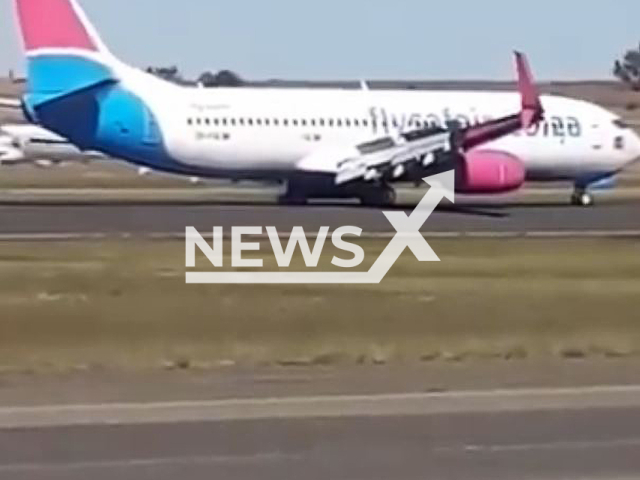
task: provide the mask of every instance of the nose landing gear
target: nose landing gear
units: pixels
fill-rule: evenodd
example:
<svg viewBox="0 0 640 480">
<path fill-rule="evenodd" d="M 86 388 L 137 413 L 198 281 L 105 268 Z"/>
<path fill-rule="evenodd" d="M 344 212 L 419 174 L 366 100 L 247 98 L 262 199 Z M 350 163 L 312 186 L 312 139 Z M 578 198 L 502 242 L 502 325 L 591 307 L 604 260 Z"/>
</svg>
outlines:
<svg viewBox="0 0 640 480">
<path fill-rule="evenodd" d="M 588 192 L 585 188 L 581 187 L 576 187 L 571 197 L 571 204 L 575 206 L 586 207 L 590 207 L 594 205 L 594 198 L 592 194 Z"/>
</svg>

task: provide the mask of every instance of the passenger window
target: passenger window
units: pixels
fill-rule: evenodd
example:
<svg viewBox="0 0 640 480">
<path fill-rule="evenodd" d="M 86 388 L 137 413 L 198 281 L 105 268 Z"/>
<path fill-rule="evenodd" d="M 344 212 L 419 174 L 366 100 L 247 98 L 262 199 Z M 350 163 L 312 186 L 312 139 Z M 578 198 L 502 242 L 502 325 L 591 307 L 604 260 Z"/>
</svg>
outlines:
<svg viewBox="0 0 640 480">
<path fill-rule="evenodd" d="M 266 127 L 270 126 L 270 121 L 269 119 L 265 119 L 264 122 Z"/>
<path fill-rule="evenodd" d="M 191 126 L 193 124 L 193 120 L 190 118 L 187 119 L 187 124 Z"/>
<path fill-rule="evenodd" d="M 319 124 L 322 128 L 323 127 L 325 126 L 325 120 L 323 119 L 319 119 Z"/>
<path fill-rule="evenodd" d="M 249 126 L 253 126 L 253 119 L 249 118 L 248 120 L 247 118 L 247 122 Z"/>
</svg>

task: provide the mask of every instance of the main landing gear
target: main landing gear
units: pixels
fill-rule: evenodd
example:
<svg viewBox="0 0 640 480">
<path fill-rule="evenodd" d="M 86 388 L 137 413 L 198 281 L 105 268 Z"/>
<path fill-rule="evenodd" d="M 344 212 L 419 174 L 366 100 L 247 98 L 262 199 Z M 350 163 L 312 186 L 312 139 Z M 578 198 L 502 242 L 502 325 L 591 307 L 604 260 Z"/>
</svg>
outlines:
<svg viewBox="0 0 640 480">
<path fill-rule="evenodd" d="M 349 188 L 331 188 L 332 185 L 322 188 L 312 185 L 296 182 L 289 182 L 287 188 L 286 193 L 279 198 L 280 205 L 305 205 L 312 199 L 351 199 L 355 198 L 359 199 L 362 205 L 367 207 L 380 208 L 390 207 L 396 204 L 397 198 L 396 190 L 386 183 L 374 183 L 356 186 Z"/>
<path fill-rule="evenodd" d="M 360 192 L 358 196 L 363 206 L 381 208 L 394 206 L 397 200 L 397 194 L 394 188 L 387 184 L 383 184 L 365 188 Z"/>
<path fill-rule="evenodd" d="M 286 191 L 288 192 L 282 195 L 278 198 L 278 204 L 286 206 L 303 206 L 307 204 L 309 200 L 309 198 L 303 194 L 299 192 L 292 192 Z"/>
<path fill-rule="evenodd" d="M 571 197 L 571 204 L 575 206 L 585 207 L 589 207 L 594 205 L 594 199 L 593 195 L 586 190 L 586 188 L 577 186 L 576 187 Z"/>
</svg>

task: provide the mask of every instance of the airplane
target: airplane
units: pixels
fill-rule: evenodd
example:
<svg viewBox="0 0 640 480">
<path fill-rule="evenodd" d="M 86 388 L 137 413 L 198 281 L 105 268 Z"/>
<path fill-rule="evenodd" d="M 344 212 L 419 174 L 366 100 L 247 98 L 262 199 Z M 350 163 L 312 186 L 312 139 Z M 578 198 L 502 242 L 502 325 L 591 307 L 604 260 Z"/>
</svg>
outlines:
<svg viewBox="0 0 640 480">
<path fill-rule="evenodd" d="M 106 159 L 105 155 L 96 151 L 82 151 L 67 140 L 54 133 L 36 125 L 28 124 L 6 124 L 0 126 L 0 166 L 5 165 L 9 166 L 25 164 L 30 164 L 43 168 L 70 162 L 77 163 L 87 163 L 93 161 Z M 147 167 L 139 167 L 137 171 L 138 176 L 147 177 L 153 174 L 153 170 Z M 187 179 L 191 185 L 200 185 L 201 179 L 197 177 L 191 177 Z"/>
<path fill-rule="evenodd" d="M 104 158 L 104 154 L 94 151 L 81 151 L 74 145 L 67 140 L 52 132 L 35 125 L 23 124 L 0 125 L 0 165 L 33 164 L 40 167 L 46 167 L 65 162 L 87 162 L 92 160 Z"/>
<path fill-rule="evenodd" d="M 591 185 L 613 177 L 640 154 L 640 138 L 618 116 L 594 104 L 567 98 L 538 95 L 525 56 L 516 52 L 519 95 L 512 92 L 353 90 L 329 89 L 227 88 L 207 89 L 177 86 L 123 63 L 108 50 L 76 0 L 15 0 L 28 66 L 28 88 L 20 103 L 27 118 L 70 140 L 82 150 L 96 150 L 149 169 L 202 178 L 273 180 L 288 183 L 283 202 L 301 204 L 318 197 L 354 197 L 365 205 L 386 206 L 395 202 L 395 182 L 418 182 L 424 177 L 455 168 L 457 192 L 490 195 L 518 190 L 527 181 L 570 181 L 575 185 L 571 201 L 574 205 L 593 205 Z"/>
</svg>

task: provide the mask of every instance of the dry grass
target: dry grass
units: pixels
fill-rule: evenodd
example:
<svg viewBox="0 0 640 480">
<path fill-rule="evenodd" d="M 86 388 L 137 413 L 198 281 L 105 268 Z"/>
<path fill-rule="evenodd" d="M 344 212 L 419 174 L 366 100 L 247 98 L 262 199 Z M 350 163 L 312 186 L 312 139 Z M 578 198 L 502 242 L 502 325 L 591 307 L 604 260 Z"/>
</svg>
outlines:
<svg viewBox="0 0 640 480">
<path fill-rule="evenodd" d="M 419 264 L 407 253 L 380 286 L 187 286 L 184 282 L 184 243 L 145 243 L 140 241 L 95 243 L 35 244 L 0 244 L 0 366 L 23 369 L 56 369 L 96 365 L 133 368 L 164 365 L 216 365 L 230 361 L 249 364 L 409 361 L 489 357 L 518 358 L 526 356 L 631 355 L 640 349 L 640 243 L 628 241 L 546 241 L 464 240 L 431 242 L 444 261 L 439 264 Z M 384 244 L 366 242 L 367 258 L 374 259 Z M 322 255 L 325 266 L 332 256 Z"/>
</svg>

